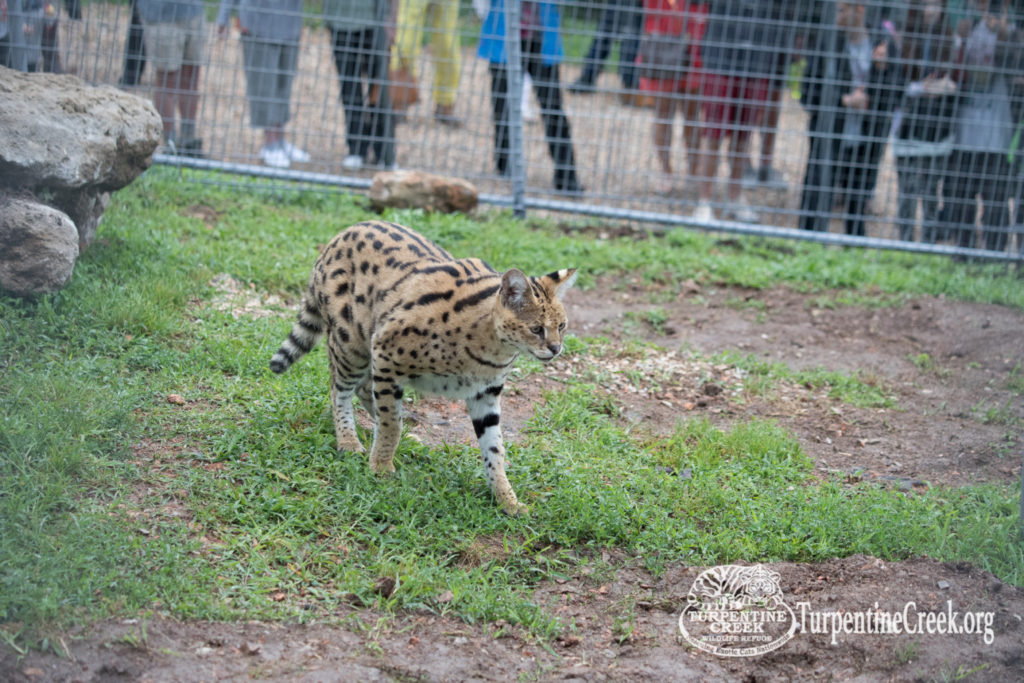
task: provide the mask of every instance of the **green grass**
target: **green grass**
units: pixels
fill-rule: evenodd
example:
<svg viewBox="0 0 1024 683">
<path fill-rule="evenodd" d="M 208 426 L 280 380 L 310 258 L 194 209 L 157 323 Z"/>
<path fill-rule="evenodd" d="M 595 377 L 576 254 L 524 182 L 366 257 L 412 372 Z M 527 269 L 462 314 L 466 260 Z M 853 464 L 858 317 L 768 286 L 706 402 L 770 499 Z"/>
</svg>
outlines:
<svg viewBox="0 0 1024 683">
<path fill-rule="evenodd" d="M 878 378 L 858 372 L 849 374 L 818 367 L 794 371 L 781 363 L 764 361 L 752 354 L 745 354 L 732 350 L 727 350 L 713 356 L 712 361 L 736 366 L 748 372 L 750 376 L 746 385 L 767 394 L 773 381 L 786 379 L 813 389 L 827 388 L 830 397 L 853 406 L 871 408 L 896 408 L 897 404 L 892 394 Z"/>
<path fill-rule="evenodd" d="M 974 563 L 1013 583 L 1024 584 L 1024 559 L 1016 526 L 1017 486 L 975 486 L 907 495 L 879 488 L 817 481 L 799 443 L 773 423 L 756 421 L 725 431 L 699 420 L 681 424 L 669 438 L 639 438 L 618 424 L 615 400 L 573 381 L 538 405 L 532 423 L 509 445 L 510 479 L 532 514 L 512 520 L 497 513 L 472 446 L 429 448 L 404 439 L 398 453 L 398 476 L 383 482 L 370 474 L 363 458 L 335 454 L 327 403 L 326 363 L 322 347 L 281 377 L 269 373 L 266 362 L 288 330 L 290 318 L 235 318 L 203 304 L 214 295 L 210 277 L 225 272 L 260 291 L 295 300 L 320 245 L 349 223 L 369 217 L 359 198 L 316 192 L 296 193 L 254 183 L 242 191 L 228 186 L 177 182 L 176 173 L 156 168 L 112 199 L 95 244 L 82 256 L 67 289 L 32 301 L 0 296 L 0 638 L 23 645 L 44 646 L 50 630 L 104 616 L 158 612 L 181 618 L 329 620 L 347 602 L 452 613 L 468 621 L 506 620 L 546 639 L 567 626 L 530 596 L 537 583 L 601 564 L 601 548 L 623 548 L 656 572 L 672 563 L 711 564 L 735 561 L 815 560 L 861 552 L 894 559 L 919 554 Z M 769 241 L 722 245 L 713 238 L 683 231 L 644 240 L 600 240 L 517 223 L 500 213 L 472 219 L 404 211 L 387 215 L 422 231 L 458 255 L 479 255 L 498 267 L 525 266 L 533 273 L 580 265 L 583 286 L 594 287 L 598 275 L 638 275 L 650 282 L 689 277 L 745 286 L 930 294 L 1023 306 L 1020 284 L 1000 268 L 954 266 L 946 260 L 795 245 L 783 260 Z M 818 370 L 799 374 L 779 366 L 754 367 L 755 359 L 729 358 L 753 371 L 829 387 L 840 402 L 888 406 L 885 392 L 866 379 Z M 396 578 L 397 590 L 386 598 L 372 588 L 379 577 Z M 571 353 L 593 353 L 592 345 L 573 340 Z M 616 634 L 628 638 L 632 624 L 625 615 Z M 666 473 L 686 468 L 693 474 L 686 479 Z M 168 403 L 169 394 L 180 394 L 186 405 Z M 644 322 L 658 325 L 656 310 Z"/>
</svg>

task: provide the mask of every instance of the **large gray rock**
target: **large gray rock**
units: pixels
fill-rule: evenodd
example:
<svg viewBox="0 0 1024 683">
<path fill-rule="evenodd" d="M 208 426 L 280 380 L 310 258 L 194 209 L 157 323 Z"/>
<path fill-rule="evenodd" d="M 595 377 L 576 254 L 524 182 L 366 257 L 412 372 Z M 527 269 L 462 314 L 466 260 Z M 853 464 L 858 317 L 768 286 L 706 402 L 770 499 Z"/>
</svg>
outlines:
<svg viewBox="0 0 1024 683">
<path fill-rule="evenodd" d="M 70 278 L 79 252 L 77 231 L 73 222 L 63 212 L 30 199 L 0 197 L 0 287 L 15 294 L 27 295 L 57 291 L 65 285 Z"/>
<path fill-rule="evenodd" d="M 161 139 L 161 119 L 149 101 L 109 86 L 91 86 L 74 76 L 36 73 L 28 74 L 0 67 L 0 190 L 30 193 L 67 214 L 76 224 L 82 250 L 92 241 L 97 224 L 111 192 L 128 185 L 152 163 L 152 156 Z"/>
</svg>

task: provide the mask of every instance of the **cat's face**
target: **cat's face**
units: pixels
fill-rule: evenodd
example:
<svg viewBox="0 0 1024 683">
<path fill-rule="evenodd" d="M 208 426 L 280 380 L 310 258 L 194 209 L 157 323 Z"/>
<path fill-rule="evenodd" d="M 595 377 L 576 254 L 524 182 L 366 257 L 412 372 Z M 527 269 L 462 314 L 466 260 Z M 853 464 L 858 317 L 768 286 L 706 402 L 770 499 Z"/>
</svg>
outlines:
<svg viewBox="0 0 1024 683">
<path fill-rule="evenodd" d="M 530 278 L 514 268 L 503 275 L 496 315 L 496 328 L 499 338 L 504 342 L 544 362 L 554 359 L 562 351 L 564 335 L 567 329 L 567 316 L 560 297 L 575 281 L 577 269 L 565 269 L 537 278 Z"/>
</svg>

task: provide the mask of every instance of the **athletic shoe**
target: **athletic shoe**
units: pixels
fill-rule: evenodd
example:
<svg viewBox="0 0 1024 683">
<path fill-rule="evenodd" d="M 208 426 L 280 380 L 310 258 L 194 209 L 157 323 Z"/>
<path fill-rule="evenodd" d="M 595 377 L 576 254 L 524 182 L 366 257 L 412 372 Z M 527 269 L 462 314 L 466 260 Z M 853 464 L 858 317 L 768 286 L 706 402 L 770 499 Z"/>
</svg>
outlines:
<svg viewBox="0 0 1024 683">
<path fill-rule="evenodd" d="M 740 200 L 735 204 L 726 211 L 728 217 L 738 222 L 749 223 L 754 223 L 758 222 L 759 217 L 757 213 L 750 208 L 744 201 Z"/>
<path fill-rule="evenodd" d="M 363 168 L 364 161 L 362 156 L 354 154 L 347 155 L 342 162 L 342 167 L 347 170 L 357 171 Z"/>
<path fill-rule="evenodd" d="M 299 163 L 305 163 L 310 161 L 310 156 L 307 152 L 287 141 L 283 141 L 283 149 L 290 160 Z"/>
<path fill-rule="evenodd" d="M 696 222 L 707 223 L 714 220 L 714 215 L 712 207 L 708 200 L 700 200 L 695 208 L 693 212 L 692 217 Z"/>
<path fill-rule="evenodd" d="M 291 161 L 287 153 L 283 147 L 279 146 L 269 147 L 265 146 L 260 149 L 260 158 L 266 166 L 283 169 L 289 168 Z"/>
</svg>

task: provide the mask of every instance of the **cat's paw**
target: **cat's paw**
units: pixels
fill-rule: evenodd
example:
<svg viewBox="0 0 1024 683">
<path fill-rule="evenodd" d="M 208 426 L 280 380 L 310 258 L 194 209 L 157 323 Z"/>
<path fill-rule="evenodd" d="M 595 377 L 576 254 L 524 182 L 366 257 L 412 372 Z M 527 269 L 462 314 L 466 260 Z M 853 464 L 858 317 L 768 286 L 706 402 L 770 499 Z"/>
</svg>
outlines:
<svg viewBox="0 0 1024 683">
<path fill-rule="evenodd" d="M 377 474 L 385 477 L 393 475 L 396 471 L 392 460 L 380 461 L 375 461 L 371 458 L 370 465 L 370 469 Z"/>
<path fill-rule="evenodd" d="M 511 502 L 505 502 L 501 503 L 501 511 L 508 516 L 513 517 L 526 516 L 529 512 L 529 508 L 525 505 L 517 501 L 513 501 Z"/>
<path fill-rule="evenodd" d="M 341 452 L 345 452 L 359 454 L 365 453 L 365 449 L 361 442 L 353 437 L 350 439 L 345 439 L 337 438 L 337 450 Z"/>
</svg>

